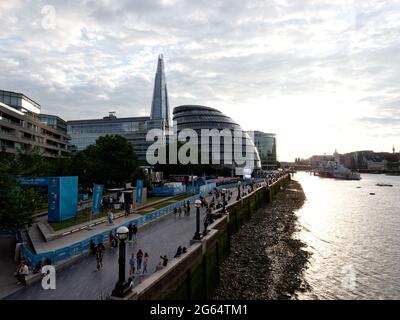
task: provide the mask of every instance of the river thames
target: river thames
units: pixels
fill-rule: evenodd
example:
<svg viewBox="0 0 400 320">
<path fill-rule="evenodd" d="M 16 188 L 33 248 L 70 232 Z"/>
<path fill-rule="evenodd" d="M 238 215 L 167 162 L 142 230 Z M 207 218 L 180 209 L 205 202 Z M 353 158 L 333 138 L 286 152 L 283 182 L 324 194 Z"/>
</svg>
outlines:
<svg viewBox="0 0 400 320">
<path fill-rule="evenodd" d="M 311 290 L 298 294 L 298 299 L 400 299 L 400 177 L 382 175 L 362 174 L 362 181 L 350 181 L 316 177 L 304 172 L 294 174 L 294 179 L 300 182 L 302 186 L 307 199 L 304 205 L 297 213 L 299 225 L 298 237 L 307 245 L 306 250 L 312 253 L 307 270 L 303 274 Z M 393 187 L 378 187 L 377 183 L 393 184 Z"/>
</svg>

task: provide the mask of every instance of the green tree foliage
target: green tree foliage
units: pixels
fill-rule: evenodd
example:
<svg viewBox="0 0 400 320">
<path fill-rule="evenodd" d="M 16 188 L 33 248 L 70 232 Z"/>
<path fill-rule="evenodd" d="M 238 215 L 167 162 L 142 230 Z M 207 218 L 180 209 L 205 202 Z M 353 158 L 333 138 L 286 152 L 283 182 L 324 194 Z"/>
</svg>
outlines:
<svg viewBox="0 0 400 320">
<path fill-rule="evenodd" d="M 137 164 L 137 159 L 132 146 L 124 137 L 117 135 L 107 135 L 98 139 L 95 144 L 90 146 L 74 155 L 71 167 L 71 175 L 78 175 L 80 183 L 87 186 L 92 186 L 93 183 L 100 183 L 110 187 L 119 187 L 130 180 Z"/>
<path fill-rule="evenodd" d="M 14 159 L 10 159 L 6 157 L 2 157 L 0 164 L 0 227 L 7 229 L 21 228 L 33 222 L 33 214 L 40 205 L 40 197 L 35 189 L 22 187 L 15 176 L 16 168 Z"/>
</svg>

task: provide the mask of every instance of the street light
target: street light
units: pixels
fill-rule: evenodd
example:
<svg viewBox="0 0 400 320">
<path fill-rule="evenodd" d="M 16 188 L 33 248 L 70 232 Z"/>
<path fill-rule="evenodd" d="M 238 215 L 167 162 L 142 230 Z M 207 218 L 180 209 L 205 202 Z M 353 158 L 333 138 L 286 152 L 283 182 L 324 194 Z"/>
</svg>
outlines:
<svg viewBox="0 0 400 320">
<path fill-rule="evenodd" d="M 224 189 L 222 189 L 223 201 L 223 213 L 226 213 L 226 195 L 227 191 L 224 187 Z"/>
<path fill-rule="evenodd" d="M 119 265 L 119 279 L 115 286 L 115 288 L 112 293 L 113 296 L 120 297 L 124 297 L 125 294 L 130 285 L 129 284 L 125 279 L 125 270 L 126 258 L 125 260 L 126 245 L 125 241 L 127 240 L 129 231 L 127 227 L 123 226 L 122 226 L 118 228 L 116 232 L 117 236 L 120 241 L 119 248 L 119 257 L 118 261 Z"/>
<path fill-rule="evenodd" d="M 201 240 L 200 227 L 200 208 L 202 203 L 198 198 L 195 202 L 196 212 L 196 231 L 194 235 L 193 240 Z"/>
</svg>

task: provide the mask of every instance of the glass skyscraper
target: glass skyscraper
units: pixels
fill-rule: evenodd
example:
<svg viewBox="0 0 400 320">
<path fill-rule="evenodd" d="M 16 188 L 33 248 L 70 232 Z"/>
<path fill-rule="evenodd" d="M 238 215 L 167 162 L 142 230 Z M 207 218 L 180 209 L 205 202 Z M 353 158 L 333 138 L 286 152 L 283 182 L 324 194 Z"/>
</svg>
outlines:
<svg viewBox="0 0 400 320">
<path fill-rule="evenodd" d="M 158 58 L 157 70 L 156 73 L 155 78 L 153 95 L 151 111 L 150 120 L 165 120 L 165 127 L 171 127 L 172 125 L 170 121 L 170 114 L 168 96 L 165 74 L 163 56 L 161 53 Z"/>
</svg>

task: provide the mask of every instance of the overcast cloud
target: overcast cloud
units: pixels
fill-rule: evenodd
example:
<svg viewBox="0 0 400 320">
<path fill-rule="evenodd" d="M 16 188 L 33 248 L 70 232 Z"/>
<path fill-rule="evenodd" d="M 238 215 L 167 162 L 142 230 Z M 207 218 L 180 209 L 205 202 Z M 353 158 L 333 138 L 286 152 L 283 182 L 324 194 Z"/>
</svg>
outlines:
<svg viewBox="0 0 400 320">
<path fill-rule="evenodd" d="M 102 117 L 114 109 L 119 117 L 149 115 L 157 55 L 164 54 L 170 103 L 173 107 L 182 104 L 202 104 L 217 108 L 232 117 L 245 128 L 277 133 L 279 160 L 291 160 L 299 155 L 304 157 L 319 153 L 332 153 L 336 147 L 341 152 L 364 149 L 389 152 L 393 146 L 400 147 L 400 1 L 303 0 L 249 1 L 240 0 L 212 1 L 155 0 L 129 1 L 94 0 L 74 1 L 0 0 L 0 88 L 24 93 L 40 103 L 43 112 L 56 114 L 67 120 Z"/>
</svg>

